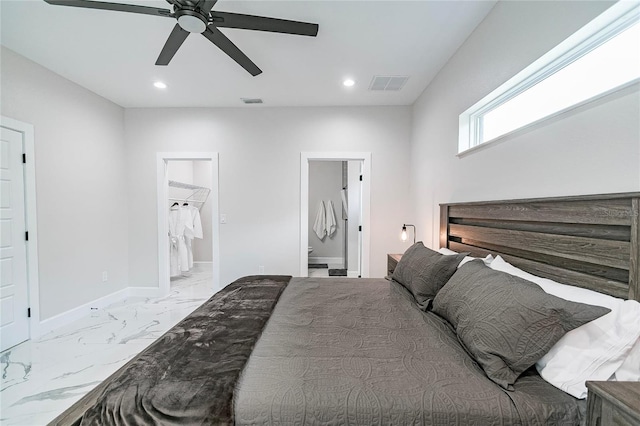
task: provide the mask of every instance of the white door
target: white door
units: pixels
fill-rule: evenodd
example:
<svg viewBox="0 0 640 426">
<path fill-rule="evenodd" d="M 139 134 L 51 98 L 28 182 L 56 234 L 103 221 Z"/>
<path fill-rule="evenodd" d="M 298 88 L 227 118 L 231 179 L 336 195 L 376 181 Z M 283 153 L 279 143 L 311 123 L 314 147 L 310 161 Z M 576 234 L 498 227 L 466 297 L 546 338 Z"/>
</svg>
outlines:
<svg viewBox="0 0 640 426">
<path fill-rule="evenodd" d="M 4 128 L 1 129 L 0 148 L 0 350 L 4 350 L 24 341 L 29 338 L 29 327 L 27 311 L 28 307 L 27 268 L 26 256 L 24 182 L 23 159 L 23 148 L 22 133 Z"/>
</svg>

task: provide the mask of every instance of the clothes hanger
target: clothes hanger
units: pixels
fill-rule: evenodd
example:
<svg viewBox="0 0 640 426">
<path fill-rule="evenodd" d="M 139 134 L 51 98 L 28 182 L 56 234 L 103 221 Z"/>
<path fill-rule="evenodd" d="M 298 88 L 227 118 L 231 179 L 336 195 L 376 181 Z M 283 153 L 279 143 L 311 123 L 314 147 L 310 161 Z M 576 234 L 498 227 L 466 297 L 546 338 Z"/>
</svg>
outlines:
<svg viewBox="0 0 640 426">
<path fill-rule="evenodd" d="M 171 207 L 179 206 L 179 204 L 180 203 L 177 202 L 173 203 Z"/>
</svg>

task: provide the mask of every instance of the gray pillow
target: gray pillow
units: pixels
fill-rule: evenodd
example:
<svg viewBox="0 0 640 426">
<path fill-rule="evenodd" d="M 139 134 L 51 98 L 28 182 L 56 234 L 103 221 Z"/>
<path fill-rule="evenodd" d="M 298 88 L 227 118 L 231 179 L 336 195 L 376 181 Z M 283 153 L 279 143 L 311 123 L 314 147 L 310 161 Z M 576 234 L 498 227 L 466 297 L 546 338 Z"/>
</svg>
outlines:
<svg viewBox="0 0 640 426">
<path fill-rule="evenodd" d="M 520 278 L 488 268 L 482 261 L 472 261 L 459 268 L 433 300 L 433 312 L 447 319 L 453 326 L 461 342 L 480 365 L 490 379 L 507 390 L 513 390 L 513 384 L 518 376 L 538 361 L 567 332 L 610 312 L 607 308 L 571 302 L 546 293 L 537 285 Z"/>
<path fill-rule="evenodd" d="M 392 278 L 401 284 L 411 292 L 419 305 L 425 311 L 436 294 L 455 272 L 458 265 L 464 258 L 466 254 L 452 255 L 443 255 L 425 247 L 422 242 L 417 242 L 404 253 L 394 271 Z"/>
</svg>

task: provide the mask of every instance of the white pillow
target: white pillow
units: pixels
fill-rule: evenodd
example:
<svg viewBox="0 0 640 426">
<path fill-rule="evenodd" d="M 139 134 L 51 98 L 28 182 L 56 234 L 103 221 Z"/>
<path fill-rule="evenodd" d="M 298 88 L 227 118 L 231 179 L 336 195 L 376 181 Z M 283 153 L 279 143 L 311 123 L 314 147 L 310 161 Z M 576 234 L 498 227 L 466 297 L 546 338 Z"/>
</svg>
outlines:
<svg viewBox="0 0 640 426">
<path fill-rule="evenodd" d="M 616 308 L 625 300 L 597 292 L 574 286 L 559 283 L 555 281 L 534 275 L 520 269 L 506 262 L 499 254 L 489 266 L 493 269 L 514 275 L 537 284 L 546 292 L 566 300 L 593 305 L 602 306 L 611 309 Z"/>
<path fill-rule="evenodd" d="M 580 399 L 587 398 L 586 380 L 608 380 L 622 365 L 640 335 L 640 303 L 629 300 L 623 302 L 619 308 L 613 310 L 608 314 L 567 333 L 536 364 L 539 373 L 544 379 L 568 393 Z"/>
<path fill-rule="evenodd" d="M 459 253 L 445 247 L 443 247 L 438 250 L 438 251 L 440 254 L 447 255 L 455 255 Z"/>
<path fill-rule="evenodd" d="M 618 381 L 640 381 L 640 338 L 636 340 L 634 345 L 622 364 L 615 373 L 615 379 Z"/>
<path fill-rule="evenodd" d="M 538 361 L 536 367 L 541 376 L 548 382 L 579 399 L 587 398 L 586 380 L 608 380 L 620 367 L 640 336 L 640 303 L 630 300 L 624 300 L 589 290 L 558 283 L 554 281 L 529 274 L 505 262 L 499 255 L 489 266 L 490 268 L 515 275 L 538 284 L 546 292 L 570 301 L 606 307 L 612 310 L 611 312 L 569 332 L 558 341 L 545 356 Z"/>
<path fill-rule="evenodd" d="M 467 256 L 461 261 L 457 267 L 458 268 L 459 268 L 466 263 L 473 260 L 478 259 L 482 259 L 485 264 L 488 265 L 492 262 L 494 258 L 491 254 L 490 254 L 483 258 L 474 258 L 476 257 Z M 447 248 L 443 247 L 438 250 L 439 254 L 447 255 L 455 255 L 459 253 Z"/>
</svg>

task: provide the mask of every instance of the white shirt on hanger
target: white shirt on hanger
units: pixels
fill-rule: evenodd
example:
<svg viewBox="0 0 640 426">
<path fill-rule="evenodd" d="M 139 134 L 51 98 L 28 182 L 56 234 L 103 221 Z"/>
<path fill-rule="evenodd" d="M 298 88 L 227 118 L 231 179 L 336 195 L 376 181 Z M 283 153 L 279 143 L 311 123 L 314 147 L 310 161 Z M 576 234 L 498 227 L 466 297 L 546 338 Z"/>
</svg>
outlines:
<svg viewBox="0 0 640 426">
<path fill-rule="evenodd" d="M 191 211 L 178 205 L 175 205 L 170 208 L 169 215 L 170 256 L 170 270 L 171 276 L 176 276 L 183 272 L 188 272 L 190 268 L 189 264 L 188 251 L 185 239 L 193 236 L 193 220 Z"/>
</svg>

